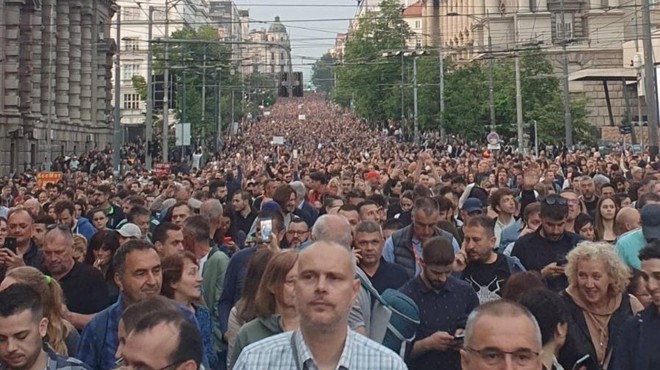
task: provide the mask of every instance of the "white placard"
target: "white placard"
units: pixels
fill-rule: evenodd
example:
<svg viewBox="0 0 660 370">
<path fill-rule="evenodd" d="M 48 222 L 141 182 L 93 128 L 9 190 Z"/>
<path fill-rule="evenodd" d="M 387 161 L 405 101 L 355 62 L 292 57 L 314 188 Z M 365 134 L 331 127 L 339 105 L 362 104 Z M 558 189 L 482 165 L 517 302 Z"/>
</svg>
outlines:
<svg viewBox="0 0 660 370">
<path fill-rule="evenodd" d="M 283 145 L 284 143 L 284 137 L 282 136 L 273 136 L 273 141 L 271 142 L 275 145 Z"/>
</svg>

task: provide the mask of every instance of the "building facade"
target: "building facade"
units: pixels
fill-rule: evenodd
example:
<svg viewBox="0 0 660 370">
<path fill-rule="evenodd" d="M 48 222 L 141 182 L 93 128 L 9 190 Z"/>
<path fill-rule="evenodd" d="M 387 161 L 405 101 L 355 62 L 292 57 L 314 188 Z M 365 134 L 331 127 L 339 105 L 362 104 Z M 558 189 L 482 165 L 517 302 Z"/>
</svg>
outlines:
<svg viewBox="0 0 660 370">
<path fill-rule="evenodd" d="M 636 89 L 626 88 L 621 82 L 628 73 L 622 66 L 630 64 L 628 60 L 624 60 L 624 44 L 641 36 L 641 19 L 634 19 L 642 15 L 637 8 L 619 0 L 565 0 L 563 10 L 559 0 L 423 0 L 425 6 L 423 12 L 424 44 L 429 47 L 442 43 L 445 56 L 464 62 L 480 58 L 488 54 L 491 47 L 495 58 L 509 56 L 532 45 L 536 46 L 554 62 L 557 77 L 561 77 L 563 56 L 562 45 L 566 44 L 569 74 L 569 90 L 572 97 L 586 99 L 587 121 L 598 128 L 597 135 L 606 140 L 612 140 L 611 132 L 618 132 L 617 126 L 630 116 L 627 112 L 633 109 L 637 111 L 636 101 L 637 97 Z M 652 26 L 660 25 L 660 9 L 652 9 Z M 584 78 L 572 78 L 577 75 L 583 76 L 586 70 L 588 76 Z M 611 79 L 612 75 L 621 75 L 621 80 Z M 605 76 L 610 76 L 610 82 L 605 81 Z"/>
<path fill-rule="evenodd" d="M 218 28 L 218 32 L 221 38 L 226 41 L 233 42 L 230 46 L 232 53 L 232 60 L 241 61 L 244 57 L 245 46 L 239 43 L 248 40 L 249 32 L 249 11 L 240 9 L 236 5 L 234 1 L 226 1 L 209 1 L 209 16 L 213 25 Z"/>
<path fill-rule="evenodd" d="M 290 40 L 288 32 L 286 28 L 281 22 L 278 15 L 268 29 L 252 30 L 249 35 L 249 40 L 246 47 L 245 60 L 242 64 L 244 67 L 244 74 L 257 73 L 272 75 L 274 77 L 283 72 L 289 72 L 291 64 L 290 54 L 286 52 L 291 50 Z"/>
<path fill-rule="evenodd" d="M 114 0 L 5 0 L 0 3 L 0 173 L 4 174 L 44 166 L 49 152 L 51 160 L 59 155 L 82 152 L 96 148 L 103 149 L 111 140 L 111 71 L 116 44 L 110 37 L 110 21 L 117 8 Z M 47 144 L 49 134 L 52 141 L 50 149 Z"/>
<path fill-rule="evenodd" d="M 143 136 L 146 110 L 146 103 L 135 88 L 133 84 L 133 77 L 137 75 L 147 80 L 148 72 L 147 60 L 149 51 L 149 8 L 153 7 L 152 22 L 152 39 L 161 39 L 165 37 L 165 25 L 167 21 L 169 34 L 186 27 L 198 28 L 205 25 L 210 25 L 209 10 L 204 0 L 186 0 L 177 2 L 166 0 L 154 0 L 142 2 L 137 2 L 130 0 L 120 0 L 116 2 L 120 6 L 121 22 L 121 40 L 115 40 L 120 49 L 121 78 L 120 85 L 120 97 L 121 121 L 124 140 L 134 135 Z M 112 26 L 113 38 L 116 34 L 116 20 Z M 174 114 L 170 111 L 169 122 L 174 123 Z"/>
</svg>

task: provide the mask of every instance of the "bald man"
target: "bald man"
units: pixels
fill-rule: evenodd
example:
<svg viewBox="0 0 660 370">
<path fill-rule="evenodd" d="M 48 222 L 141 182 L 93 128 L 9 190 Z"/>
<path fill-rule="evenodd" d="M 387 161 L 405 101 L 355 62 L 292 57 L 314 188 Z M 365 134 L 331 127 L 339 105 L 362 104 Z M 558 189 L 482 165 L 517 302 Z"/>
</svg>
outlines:
<svg viewBox="0 0 660 370">
<path fill-rule="evenodd" d="M 351 252 L 345 247 L 333 242 L 317 241 L 301 253 L 298 262 L 298 278 L 295 283 L 296 305 L 300 318 L 300 328 L 294 332 L 288 332 L 267 338 L 245 348 L 240 355 L 233 369 L 240 370 L 311 368 L 348 368 L 352 370 L 383 369 L 408 369 L 402 359 L 392 351 L 348 329 L 348 314 L 360 288 L 360 281 L 355 278 L 356 266 Z"/>
<path fill-rule="evenodd" d="M 637 229 L 641 227 L 640 214 L 638 210 L 634 208 L 630 207 L 623 207 L 619 212 L 616 217 L 615 222 L 615 230 L 617 237 L 618 237 L 630 231 Z"/>
</svg>

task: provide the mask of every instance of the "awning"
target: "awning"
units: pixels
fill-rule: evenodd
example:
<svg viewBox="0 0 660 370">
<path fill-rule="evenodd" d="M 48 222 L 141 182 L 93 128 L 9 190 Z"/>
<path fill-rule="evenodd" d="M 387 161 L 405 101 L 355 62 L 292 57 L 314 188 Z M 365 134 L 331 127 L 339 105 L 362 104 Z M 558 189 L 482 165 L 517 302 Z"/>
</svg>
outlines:
<svg viewBox="0 0 660 370">
<path fill-rule="evenodd" d="M 590 68 L 574 72 L 569 74 L 569 81 L 637 81 L 637 71 L 633 68 L 609 68 L 601 69 Z"/>
</svg>

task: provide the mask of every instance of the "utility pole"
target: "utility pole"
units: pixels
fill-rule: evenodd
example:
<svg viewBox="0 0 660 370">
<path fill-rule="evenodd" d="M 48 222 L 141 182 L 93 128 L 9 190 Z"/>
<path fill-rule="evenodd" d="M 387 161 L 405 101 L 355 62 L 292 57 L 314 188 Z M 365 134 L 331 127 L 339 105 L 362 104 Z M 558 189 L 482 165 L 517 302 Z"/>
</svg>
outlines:
<svg viewBox="0 0 660 370">
<path fill-rule="evenodd" d="M 207 51 L 208 45 L 204 45 L 204 49 L 202 77 L 202 98 L 201 107 L 202 111 L 201 116 L 202 125 L 205 125 L 206 109 L 206 67 Z"/>
<path fill-rule="evenodd" d="M 520 59 L 519 52 L 517 51 L 514 59 L 515 65 L 515 77 L 516 99 L 516 110 L 517 132 L 517 136 L 519 153 L 524 153 L 523 124 L 523 112 L 521 90 L 521 82 Z M 514 21 L 515 47 L 517 50 L 519 40 L 518 23 L 517 10 L 514 14 Z"/>
<path fill-rule="evenodd" d="M 653 162 L 658 154 L 658 103 L 656 87 L 656 80 L 651 29 L 650 7 L 649 0 L 642 0 L 642 6 L 643 20 L 642 18 L 643 34 L 644 64 L 645 74 L 645 95 L 647 106 L 647 120 L 649 132 L 648 136 L 649 142 L 649 151 L 650 161 Z"/>
<path fill-rule="evenodd" d="M 418 118 L 418 97 L 417 74 L 417 58 L 413 57 L 413 80 L 414 89 L 413 87 L 414 101 L 414 140 L 415 144 L 419 145 L 420 139 L 419 135 Z"/>
<path fill-rule="evenodd" d="M 185 134 L 184 125 L 187 124 L 186 119 L 187 119 L 186 114 L 186 70 L 185 65 L 183 69 L 182 85 L 182 89 L 181 106 L 182 104 L 181 113 L 181 120 L 180 124 L 181 128 L 181 157 L 180 162 L 183 162 L 185 155 Z"/>
<path fill-rule="evenodd" d="M 149 5 L 148 49 L 147 58 L 147 86 L 146 109 L 145 134 L 146 142 L 145 164 L 148 171 L 152 169 L 152 157 L 151 152 L 153 148 L 152 136 L 153 120 L 153 60 L 151 42 L 153 35 L 153 19 L 154 7 Z"/>
<path fill-rule="evenodd" d="M 561 41 L 562 45 L 562 68 L 563 74 L 562 78 L 563 88 L 564 117 L 565 129 L 565 146 L 570 149 L 573 145 L 573 126 L 570 108 L 569 83 L 568 78 L 569 77 L 568 70 L 568 65 L 567 44 L 569 41 L 566 34 L 565 13 L 564 8 L 564 0 L 560 0 L 562 39 Z"/>
<path fill-rule="evenodd" d="M 114 90 L 115 100 L 113 126 L 113 139 L 112 166 L 115 171 L 120 171 L 120 155 L 122 138 L 121 140 L 121 114 L 120 103 L 121 91 L 120 93 L 121 79 L 120 53 L 121 47 L 121 9 L 120 7 L 116 14 L 116 27 L 117 25 L 116 34 L 117 51 L 115 57 L 115 92 Z"/>
<path fill-rule="evenodd" d="M 55 40 L 56 36 L 55 19 L 55 2 L 51 0 L 50 5 L 49 33 L 50 32 L 49 38 L 48 61 L 49 59 L 48 70 L 48 106 L 47 129 L 46 137 L 47 141 L 46 159 L 46 170 L 50 172 L 53 160 L 52 155 L 52 121 L 53 105 L 54 105 L 52 93 L 54 72 L 53 57 L 55 50 Z"/>
<path fill-rule="evenodd" d="M 221 95 L 222 89 L 221 68 L 217 68 L 218 88 L 218 118 L 216 136 L 216 142 L 220 143 L 222 139 L 221 139 L 223 134 L 222 129 L 222 93 Z M 219 145 L 217 149 L 220 149 Z"/>
<path fill-rule="evenodd" d="M 492 46 L 491 26 L 490 21 L 489 11 L 487 9 L 486 14 L 486 20 L 488 31 L 488 41 L 489 63 L 489 95 L 490 117 L 490 132 L 496 132 L 496 118 L 495 111 L 494 88 L 493 76 L 494 72 L 494 58 Z"/>
<path fill-rule="evenodd" d="M 437 45 L 438 49 L 439 69 L 439 107 L 440 123 L 441 141 L 444 142 L 446 135 L 446 130 L 444 122 L 445 103 L 444 100 L 444 68 L 443 47 L 440 32 L 440 25 L 441 19 L 438 13 L 438 22 L 439 26 L 438 28 Z"/>
<path fill-rule="evenodd" d="M 169 151 L 168 145 L 169 117 L 169 42 L 166 42 L 164 54 L 165 62 L 163 89 L 164 89 L 163 102 L 162 137 L 162 163 L 169 163 L 168 155 Z M 169 37 L 169 1 L 165 0 L 165 37 L 166 41 Z"/>
</svg>

